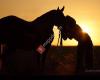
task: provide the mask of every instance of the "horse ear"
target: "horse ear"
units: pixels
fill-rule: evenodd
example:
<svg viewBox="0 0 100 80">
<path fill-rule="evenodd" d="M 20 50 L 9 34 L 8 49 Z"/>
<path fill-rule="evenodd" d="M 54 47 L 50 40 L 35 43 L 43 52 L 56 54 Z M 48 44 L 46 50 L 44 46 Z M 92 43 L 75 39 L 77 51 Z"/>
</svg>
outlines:
<svg viewBox="0 0 100 80">
<path fill-rule="evenodd" d="M 63 6 L 64 7 L 60 10 L 63 12 L 65 7 Z"/>
<path fill-rule="evenodd" d="M 57 11 L 58 10 L 60 10 L 58 5 Z"/>
</svg>

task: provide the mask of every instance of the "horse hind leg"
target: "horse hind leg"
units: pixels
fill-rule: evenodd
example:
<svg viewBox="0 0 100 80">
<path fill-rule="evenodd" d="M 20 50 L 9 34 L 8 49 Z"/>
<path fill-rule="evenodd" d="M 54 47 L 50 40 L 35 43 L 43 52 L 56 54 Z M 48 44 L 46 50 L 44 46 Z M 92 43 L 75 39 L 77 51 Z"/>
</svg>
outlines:
<svg viewBox="0 0 100 80">
<path fill-rule="evenodd" d="M 14 51 L 12 47 L 8 45 L 4 44 L 0 44 L 0 73 L 2 74 L 6 74 L 14 72 L 13 63 L 13 61 L 12 56 L 14 55 L 12 55 Z"/>
<path fill-rule="evenodd" d="M 2 47 L 0 43 L 0 74 L 2 70 Z"/>
<path fill-rule="evenodd" d="M 6 57 L 5 61 L 6 59 L 5 63 L 6 61 L 6 69 L 8 74 L 13 75 L 11 74 L 16 74 L 16 70 L 15 61 L 14 57 L 15 59 L 15 53 L 16 49 L 14 45 L 11 45 L 11 42 L 9 46 L 8 44 L 5 51 L 5 57 L 6 55 L 5 59 Z"/>
<path fill-rule="evenodd" d="M 0 44 L 0 72 L 1 74 L 5 72 L 5 64 L 4 66 L 5 62 L 5 59 L 4 58 L 6 45 L 4 44 Z"/>
</svg>

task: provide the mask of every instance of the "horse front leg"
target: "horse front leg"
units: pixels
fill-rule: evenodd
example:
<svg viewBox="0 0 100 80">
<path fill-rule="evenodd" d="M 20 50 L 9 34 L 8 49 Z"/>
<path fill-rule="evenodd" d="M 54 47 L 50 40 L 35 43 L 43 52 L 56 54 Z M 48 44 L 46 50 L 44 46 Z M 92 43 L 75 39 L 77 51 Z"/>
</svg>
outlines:
<svg viewBox="0 0 100 80">
<path fill-rule="evenodd" d="M 13 58 L 14 57 L 13 54 L 15 50 L 15 47 L 10 45 L 6 45 L 3 50 L 2 58 L 3 64 L 3 70 L 4 74 L 8 74 L 7 75 L 9 74 L 10 75 L 15 73 L 15 68 Z"/>
<path fill-rule="evenodd" d="M 42 73 L 44 72 L 45 68 L 45 64 L 47 53 L 47 52 L 42 53 L 44 54 L 37 54 L 37 67 L 39 71 L 39 73 L 43 74 Z"/>
<path fill-rule="evenodd" d="M 43 48 L 41 49 L 36 50 L 38 51 L 37 56 L 37 64 L 39 65 L 37 65 L 39 69 L 39 71 L 42 75 L 44 72 L 45 68 L 45 64 L 46 58 L 48 51 L 49 47 L 46 47 L 45 50 L 43 50 L 44 52 L 43 53 L 40 51 L 44 48 L 40 47 Z"/>
</svg>

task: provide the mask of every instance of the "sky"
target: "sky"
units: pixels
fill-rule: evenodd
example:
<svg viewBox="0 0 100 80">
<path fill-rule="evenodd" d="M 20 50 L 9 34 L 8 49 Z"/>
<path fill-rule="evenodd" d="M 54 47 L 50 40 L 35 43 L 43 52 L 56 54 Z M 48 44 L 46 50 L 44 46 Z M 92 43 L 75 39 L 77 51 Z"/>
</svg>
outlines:
<svg viewBox="0 0 100 80">
<path fill-rule="evenodd" d="M 69 15 L 71 16 L 76 20 L 77 24 L 79 24 L 83 30 L 87 32 L 90 36 L 92 40 L 94 45 L 100 45 L 100 39 L 99 41 L 100 37 L 100 0 L 0 0 L 0 18 L 10 15 L 14 15 L 19 17 L 23 19 L 28 21 L 32 21 L 33 20 L 52 9 L 57 9 L 58 5 L 61 9 L 64 5 L 65 7 L 64 13 L 65 15 Z M 66 41 L 63 41 L 63 45 L 66 46 L 70 46 L 77 45 L 77 41 L 73 40 L 75 39 L 71 40 L 67 39 Z M 56 25 L 53 29 L 54 31 L 55 37 L 53 43 L 51 44 L 57 46 L 58 35 L 58 31 L 56 27 Z"/>
</svg>

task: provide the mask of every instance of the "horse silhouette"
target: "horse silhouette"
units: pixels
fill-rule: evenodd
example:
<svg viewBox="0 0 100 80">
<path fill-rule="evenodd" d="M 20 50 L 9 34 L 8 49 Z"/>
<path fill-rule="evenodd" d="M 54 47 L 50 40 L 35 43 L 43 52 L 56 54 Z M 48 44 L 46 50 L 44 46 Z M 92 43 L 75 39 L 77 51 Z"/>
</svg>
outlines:
<svg viewBox="0 0 100 80">
<path fill-rule="evenodd" d="M 45 44 L 45 50 L 42 55 L 37 52 L 36 49 L 41 45 L 46 42 L 46 39 L 47 41 L 50 36 L 51 38 L 51 35 L 54 35 L 53 31 L 53 27 L 54 25 L 58 26 L 58 29 L 61 25 L 62 27 L 62 31 L 63 39 L 67 39 L 66 38 L 65 34 L 63 34 L 64 26 L 65 28 L 64 23 L 65 25 L 66 21 L 65 17 L 63 13 L 64 7 L 61 9 L 58 8 L 57 10 L 51 10 L 44 14 L 34 20 L 30 22 L 24 20 L 15 16 L 11 15 L 12 16 L 7 16 L 3 18 L 0 19 L 0 44 L 5 44 L 7 46 L 6 49 L 3 54 L 4 56 L 5 61 L 7 57 L 13 54 L 14 51 L 16 51 L 16 49 L 33 50 L 33 54 L 34 53 L 36 54 L 38 59 L 37 61 L 40 67 L 40 57 L 42 57 L 42 62 L 41 60 L 42 66 L 43 66 L 45 62 L 45 58 L 48 51 L 50 47 L 53 40 L 53 37 L 51 40 L 46 46 Z"/>
</svg>

